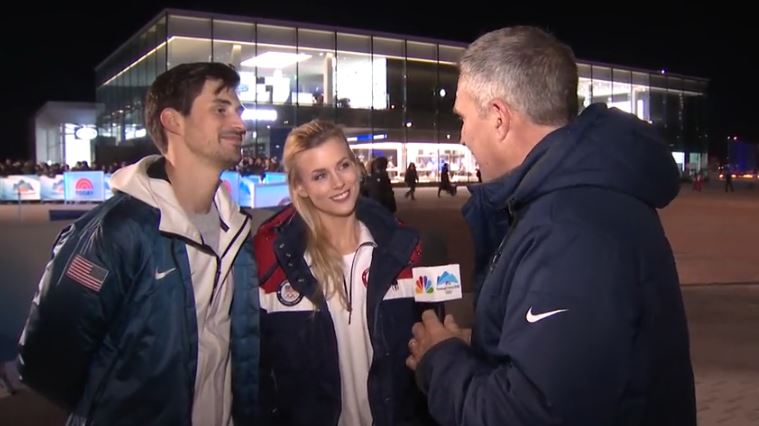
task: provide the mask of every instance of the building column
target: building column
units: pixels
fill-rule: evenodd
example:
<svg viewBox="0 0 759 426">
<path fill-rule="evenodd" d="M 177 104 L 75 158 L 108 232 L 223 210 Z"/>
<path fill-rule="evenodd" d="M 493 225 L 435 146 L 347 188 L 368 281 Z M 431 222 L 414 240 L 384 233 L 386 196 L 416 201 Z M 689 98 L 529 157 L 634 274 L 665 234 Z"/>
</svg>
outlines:
<svg viewBox="0 0 759 426">
<path fill-rule="evenodd" d="M 324 93 L 324 101 L 326 105 L 333 106 L 335 105 L 334 92 L 334 66 L 335 58 L 332 53 L 325 54 L 324 65 L 323 79 Z"/>
</svg>

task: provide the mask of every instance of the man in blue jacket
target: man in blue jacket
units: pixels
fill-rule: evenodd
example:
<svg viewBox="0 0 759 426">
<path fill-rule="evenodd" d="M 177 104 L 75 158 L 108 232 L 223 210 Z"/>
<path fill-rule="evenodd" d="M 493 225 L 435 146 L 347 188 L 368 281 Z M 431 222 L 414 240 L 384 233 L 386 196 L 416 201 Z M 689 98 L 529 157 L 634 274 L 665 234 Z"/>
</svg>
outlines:
<svg viewBox="0 0 759 426">
<path fill-rule="evenodd" d="M 476 249 L 475 316 L 471 342 L 466 341 L 451 316 L 441 323 L 429 312 L 414 326 L 407 366 L 416 370 L 417 382 L 427 394 L 430 412 L 442 425 L 695 425 L 695 397 L 686 320 L 672 252 L 655 209 L 664 207 L 679 193 L 678 169 L 664 142 L 649 124 L 621 111 L 593 104 L 576 117 L 578 72 L 571 49 L 537 28 L 515 27 L 490 32 L 473 43 L 462 56 L 455 111 L 463 119 L 461 138 L 478 160 L 485 184 L 473 187 L 472 197 L 463 210 L 473 235 Z"/>
<path fill-rule="evenodd" d="M 149 90 L 146 105 L 146 126 L 163 156 L 150 156 L 116 172 L 111 179 L 114 196 L 65 229 L 55 243 L 52 259 L 45 269 L 21 341 L 19 364 L 23 382 L 70 411 L 68 425 L 252 425 L 256 416 L 259 348 L 258 287 L 249 234 L 250 222 L 219 182 L 220 173 L 240 161 L 244 126 L 241 116 L 242 108 L 235 91 L 240 78 L 234 69 L 219 63 L 181 64 L 159 76 Z"/>
</svg>

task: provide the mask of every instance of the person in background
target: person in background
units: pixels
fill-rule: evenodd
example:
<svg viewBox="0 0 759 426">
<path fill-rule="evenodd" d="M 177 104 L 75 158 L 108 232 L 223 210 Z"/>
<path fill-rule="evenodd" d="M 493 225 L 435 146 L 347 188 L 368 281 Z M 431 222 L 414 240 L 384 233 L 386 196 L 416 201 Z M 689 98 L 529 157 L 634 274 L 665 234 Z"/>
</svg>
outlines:
<svg viewBox="0 0 759 426">
<path fill-rule="evenodd" d="M 416 168 L 415 163 L 411 162 L 408 166 L 405 173 L 404 178 L 405 183 L 409 186 L 409 190 L 405 193 L 404 198 L 410 198 L 415 201 L 415 191 L 419 177 Z"/>
<path fill-rule="evenodd" d="M 397 208 L 393 189 L 387 172 L 388 160 L 385 156 L 374 158 L 371 165 L 372 171 L 367 181 L 368 195 L 383 206 L 392 213 L 396 212 Z"/>
</svg>

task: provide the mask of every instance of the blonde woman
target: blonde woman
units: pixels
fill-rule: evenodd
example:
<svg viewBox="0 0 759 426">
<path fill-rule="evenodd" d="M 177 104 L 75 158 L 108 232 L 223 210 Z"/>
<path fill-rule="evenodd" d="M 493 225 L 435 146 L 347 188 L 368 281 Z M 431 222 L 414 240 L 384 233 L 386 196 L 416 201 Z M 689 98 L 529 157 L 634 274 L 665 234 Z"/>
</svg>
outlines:
<svg viewBox="0 0 759 426">
<path fill-rule="evenodd" d="M 291 425 L 339 425 L 352 426 L 426 424 L 429 420 L 423 398 L 415 386 L 412 372 L 405 365 L 412 327 L 425 307 L 415 303 L 411 268 L 421 256 L 418 233 L 402 224 L 380 204 L 359 196 L 360 169 L 342 131 L 332 123 L 315 121 L 293 129 L 285 143 L 283 164 L 287 173 L 292 204 L 261 226 L 254 239 L 256 257 L 261 281 L 262 369 L 261 397 L 263 402 L 264 424 Z"/>
</svg>

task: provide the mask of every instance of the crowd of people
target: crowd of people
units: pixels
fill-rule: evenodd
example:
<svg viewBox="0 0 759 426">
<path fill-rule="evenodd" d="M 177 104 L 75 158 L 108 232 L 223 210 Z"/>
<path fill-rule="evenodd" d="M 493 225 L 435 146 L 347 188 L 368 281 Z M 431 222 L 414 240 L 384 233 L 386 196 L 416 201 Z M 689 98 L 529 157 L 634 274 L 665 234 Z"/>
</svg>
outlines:
<svg viewBox="0 0 759 426">
<path fill-rule="evenodd" d="M 38 163 L 28 160 L 19 160 L 5 159 L 0 162 L 0 177 L 12 175 L 28 175 L 47 176 L 52 177 L 70 171 L 102 171 L 107 174 L 111 174 L 124 167 L 128 166 L 131 162 L 124 161 L 120 162 L 113 162 L 109 164 L 90 163 L 86 161 L 79 161 L 73 166 L 63 163 L 46 163 L 42 162 Z M 256 156 L 246 156 L 235 166 L 229 170 L 237 171 L 244 175 L 258 174 L 262 174 L 266 172 L 278 172 L 283 170 L 277 158 L 260 155 Z"/>
<path fill-rule="evenodd" d="M 111 166 L 105 167 L 94 163 L 91 165 L 84 161 L 77 162 L 73 167 L 67 164 L 55 163 L 37 163 L 27 160 L 27 161 L 6 159 L 0 163 L 0 176 L 17 175 L 23 175 L 54 176 L 69 171 L 77 171 L 100 170 L 110 173 L 127 164 L 125 163 L 120 164 L 115 163 Z"/>
</svg>

